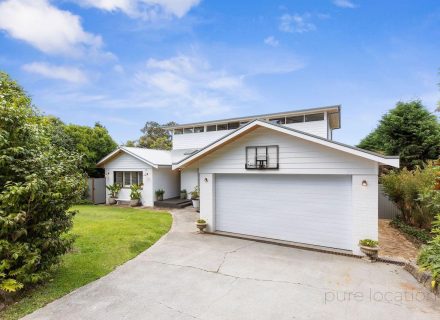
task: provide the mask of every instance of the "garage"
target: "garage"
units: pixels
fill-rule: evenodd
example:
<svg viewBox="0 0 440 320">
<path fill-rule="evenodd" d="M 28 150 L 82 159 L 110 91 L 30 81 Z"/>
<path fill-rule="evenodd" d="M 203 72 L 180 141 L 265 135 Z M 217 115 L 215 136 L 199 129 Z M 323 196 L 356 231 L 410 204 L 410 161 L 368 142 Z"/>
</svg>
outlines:
<svg viewBox="0 0 440 320">
<path fill-rule="evenodd" d="M 215 222 L 216 230 L 295 242 L 351 250 L 353 238 L 351 206 L 352 179 L 350 175 L 314 175 L 246 174 L 217 174 L 215 180 Z"/>
<path fill-rule="evenodd" d="M 208 232 L 231 236 L 246 235 L 295 242 L 300 244 L 320 246 L 323 250 L 343 249 L 355 254 L 361 254 L 358 243 L 363 239 L 378 240 L 378 183 L 379 165 L 386 165 L 399 168 L 399 157 L 387 157 L 263 121 L 256 120 L 249 123 L 173 165 L 173 169 L 178 169 L 182 172 L 193 170 L 198 171 L 200 194 L 200 218 L 206 221 Z"/>
</svg>

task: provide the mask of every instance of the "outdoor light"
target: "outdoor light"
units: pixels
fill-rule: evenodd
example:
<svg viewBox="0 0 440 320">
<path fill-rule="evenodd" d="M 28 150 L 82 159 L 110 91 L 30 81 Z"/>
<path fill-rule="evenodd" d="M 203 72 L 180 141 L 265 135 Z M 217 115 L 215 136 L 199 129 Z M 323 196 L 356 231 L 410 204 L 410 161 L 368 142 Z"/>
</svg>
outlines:
<svg viewBox="0 0 440 320">
<path fill-rule="evenodd" d="M 208 182 L 208 178 L 205 177 L 204 181 L 207 182 Z"/>
<path fill-rule="evenodd" d="M 366 180 L 363 180 L 362 182 L 362 186 L 366 187 L 368 184 Z"/>
</svg>

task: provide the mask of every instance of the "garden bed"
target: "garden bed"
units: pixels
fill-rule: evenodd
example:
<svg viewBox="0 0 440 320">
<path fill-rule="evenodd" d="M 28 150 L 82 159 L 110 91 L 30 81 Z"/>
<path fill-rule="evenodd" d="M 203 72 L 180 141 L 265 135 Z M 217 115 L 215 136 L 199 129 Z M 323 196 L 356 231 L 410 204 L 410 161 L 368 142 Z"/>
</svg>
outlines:
<svg viewBox="0 0 440 320">
<path fill-rule="evenodd" d="M 395 217 L 390 223 L 391 226 L 401 231 L 405 236 L 406 237 L 417 246 L 419 247 L 424 244 L 428 243 L 432 238 L 432 236 L 430 232 L 424 229 L 422 229 L 409 225 L 404 222 L 398 217 Z"/>
<path fill-rule="evenodd" d="M 391 220 L 385 219 L 379 219 L 379 244 L 380 250 L 379 255 L 385 257 L 398 258 L 402 258 L 406 260 L 416 261 L 420 247 L 419 245 L 409 240 L 404 233 L 397 229 L 391 226 Z"/>
</svg>

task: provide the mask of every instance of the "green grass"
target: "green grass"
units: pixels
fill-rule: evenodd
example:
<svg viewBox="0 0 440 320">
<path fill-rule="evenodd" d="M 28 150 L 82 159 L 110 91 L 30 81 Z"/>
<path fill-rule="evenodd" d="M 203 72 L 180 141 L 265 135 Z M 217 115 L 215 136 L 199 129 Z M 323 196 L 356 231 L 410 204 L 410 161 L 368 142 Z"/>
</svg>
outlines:
<svg viewBox="0 0 440 320">
<path fill-rule="evenodd" d="M 17 319 L 78 288 L 107 274 L 126 261 L 131 259 L 152 245 L 171 228 L 172 219 L 169 213 L 157 211 L 149 211 L 141 209 L 86 205 L 80 205 L 73 208 L 80 211 L 74 218 L 74 226 L 72 232 L 76 238 L 73 251 L 63 257 L 60 267 L 54 272 L 52 280 L 48 283 L 37 287 L 24 294 L 18 302 L 10 306 L 0 313 L 0 319 Z"/>
</svg>

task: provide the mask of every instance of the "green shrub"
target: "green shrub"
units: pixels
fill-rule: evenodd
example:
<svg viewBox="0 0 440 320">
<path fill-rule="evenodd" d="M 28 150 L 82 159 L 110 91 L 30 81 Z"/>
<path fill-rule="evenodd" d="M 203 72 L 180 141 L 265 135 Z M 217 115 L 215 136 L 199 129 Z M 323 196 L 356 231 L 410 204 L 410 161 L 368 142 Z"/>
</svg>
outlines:
<svg viewBox="0 0 440 320">
<path fill-rule="evenodd" d="M 360 240 L 359 243 L 360 245 L 368 247 L 377 247 L 379 243 L 377 243 L 379 242 L 374 240 L 368 239 L 362 239 L 364 240 Z"/>
<path fill-rule="evenodd" d="M 115 183 L 111 185 L 107 185 L 106 187 L 110 192 L 110 196 L 113 198 L 117 198 L 118 194 L 122 188 L 121 184 Z"/>
<path fill-rule="evenodd" d="M 403 221 L 409 224 L 423 228 L 429 228 L 432 221 L 440 206 L 440 196 L 438 190 L 435 190 L 439 175 L 440 167 L 431 162 L 421 167 L 417 167 L 413 170 L 408 170 L 405 168 L 399 171 L 392 171 L 389 173 L 381 176 L 381 181 L 385 192 L 390 199 L 394 202 L 401 211 Z"/>
<path fill-rule="evenodd" d="M 397 229 L 401 230 L 404 233 L 415 239 L 415 240 L 425 244 L 432 239 L 432 235 L 427 230 L 418 228 L 407 224 L 399 217 L 395 217 L 391 222 L 390 224 Z"/>
<path fill-rule="evenodd" d="M 436 236 L 430 241 L 429 241 L 428 245 L 424 246 L 418 258 L 418 263 L 421 268 L 431 271 L 434 280 L 433 287 L 440 279 L 440 214 L 438 214 L 432 224 L 432 231 Z"/>
<path fill-rule="evenodd" d="M 53 145 L 51 141 L 50 130 L 36 110 L 32 107 L 30 99 L 18 84 L 14 82 L 4 73 L 0 73 L 0 294 L 4 296 L 5 292 L 14 292 L 28 285 L 47 279 L 52 268 L 59 260 L 60 256 L 71 248 L 72 239 L 66 236 L 72 225 L 72 216 L 76 213 L 68 209 L 75 203 L 80 200 L 87 186 L 86 176 L 78 168 L 81 163 L 81 157 L 77 154 Z"/>
<path fill-rule="evenodd" d="M 199 199 L 200 195 L 200 191 L 199 186 L 196 186 L 192 192 L 190 192 L 191 196 L 191 200 L 192 199 L 196 200 Z"/>
<path fill-rule="evenodd" d="M 130 198 L 133 200 L 137 200 L 141 199 L 142 186 L 137 184 L 134 184 L 130 186 L 130 190 L 131 190 L 130 194 Z"/>
</svg>

